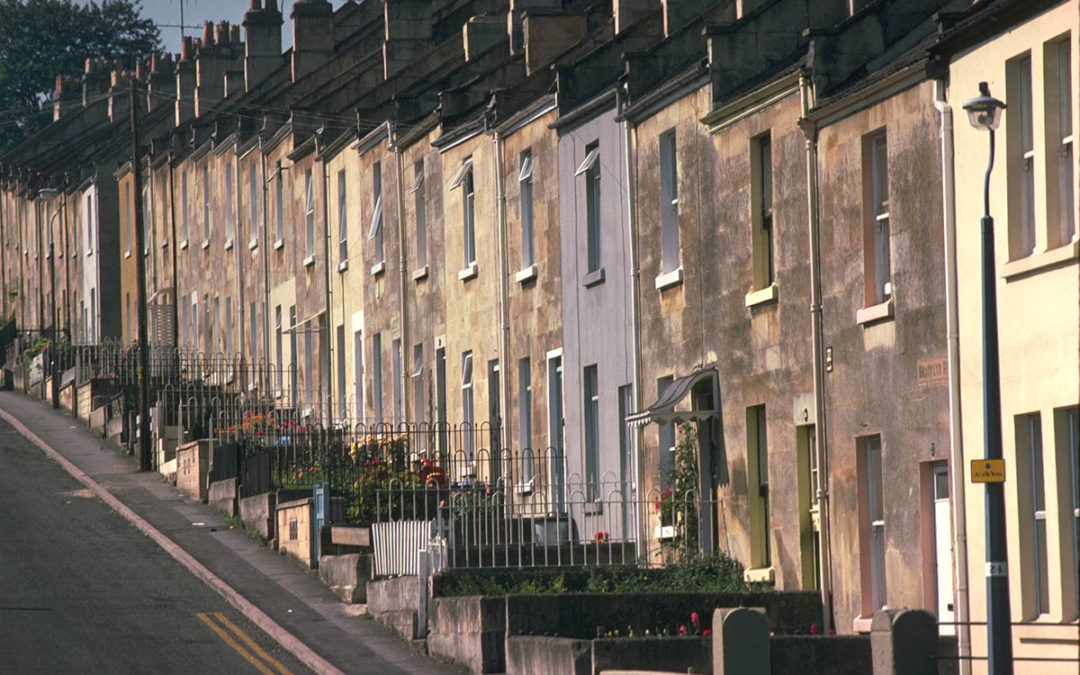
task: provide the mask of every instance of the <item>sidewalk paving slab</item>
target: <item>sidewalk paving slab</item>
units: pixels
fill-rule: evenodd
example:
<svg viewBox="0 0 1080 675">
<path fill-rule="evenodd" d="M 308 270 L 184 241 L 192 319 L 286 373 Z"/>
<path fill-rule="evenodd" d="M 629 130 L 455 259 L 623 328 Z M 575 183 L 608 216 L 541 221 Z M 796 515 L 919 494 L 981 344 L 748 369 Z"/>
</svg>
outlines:
<svg viewBox="0 0 1080 675">
<path fill-rule="evenodd" d="M 155 472 L 140 472 L 134 462 L 109 441 L 97 437 L 80 421 L 40 400 L 9 391 L 0 391 L 0 408 L 37 437 L 222 581 L 228 589 L 214 588 L 228 599 L 230 591 L 242 597 L 329 664 L 345 673 L 413 673 L 421 675 L 463 672 L 419 654 L 382 626 L 357 616 L 356 608 L 344 604 L 310 572 L 254 540 L 243 530 L 231 529 L 223 514 L 207 505 L 186 496 Z M 317 660 L 309 664 L 320 670 Z"/>
</svg>

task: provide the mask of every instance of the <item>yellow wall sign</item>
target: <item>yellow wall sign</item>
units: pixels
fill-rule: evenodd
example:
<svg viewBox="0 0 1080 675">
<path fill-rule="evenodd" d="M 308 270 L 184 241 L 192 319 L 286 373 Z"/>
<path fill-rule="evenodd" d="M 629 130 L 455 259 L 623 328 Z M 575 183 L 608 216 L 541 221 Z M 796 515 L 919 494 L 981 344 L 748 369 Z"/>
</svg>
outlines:
<svg viewBox="0 0 1080 675">
<path fill-rule="evenodd" d="M 977 459 L 971 461 L 971 483 L 1001 483 L 1005 482 L 1005 463 L 1004 459 Z"/>
</svg>

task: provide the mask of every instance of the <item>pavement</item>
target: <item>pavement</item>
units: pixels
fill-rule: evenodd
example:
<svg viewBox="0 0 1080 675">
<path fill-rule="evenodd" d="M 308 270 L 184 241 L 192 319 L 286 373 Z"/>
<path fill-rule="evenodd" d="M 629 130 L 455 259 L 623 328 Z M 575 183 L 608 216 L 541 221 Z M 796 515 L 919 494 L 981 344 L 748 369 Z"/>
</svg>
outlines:
<svg viewBox="0 0 1080 675">
<path fill-rule="evenodd" d="M 123 454 L 115 445 L 94 435 L 85 424 L 65 411 L 52 409 L 48 402 L 9 391 L 0 391 L 0 417 L 107 505 L 153 541 L 302 664 L 318 673 L 438 674 L 462 672 L 421 655 L 389 630 L 359 615 L 363 608 L 344 604 L 319 581 L 317 575 L 258 542 L 241 529 L 232 528 L 220 512 L 181 493 L 155 472 L 140 472 L 133 458 Z"/>
</svg>

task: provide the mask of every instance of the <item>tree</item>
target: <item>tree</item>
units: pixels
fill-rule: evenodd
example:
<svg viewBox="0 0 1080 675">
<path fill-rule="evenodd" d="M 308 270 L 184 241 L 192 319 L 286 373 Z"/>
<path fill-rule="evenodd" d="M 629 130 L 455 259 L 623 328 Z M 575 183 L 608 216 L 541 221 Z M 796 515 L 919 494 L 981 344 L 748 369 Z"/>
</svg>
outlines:
<svg viewBox="0 0 1080 675">
<path fill-rule="evenodd" d="M 144 59 L 161 46 L 159 30 L 152 20 L 141 17 L 141 0 L 102 0 L 101 4 L 76 4 L 70 0 L 0 0 L 0 155 L 50 123 L 56 75 L 64 74 L 81 75 L 88 56 L 120 61 L 126 67 L 132 67 L 136 60 Z"/>
</svg>

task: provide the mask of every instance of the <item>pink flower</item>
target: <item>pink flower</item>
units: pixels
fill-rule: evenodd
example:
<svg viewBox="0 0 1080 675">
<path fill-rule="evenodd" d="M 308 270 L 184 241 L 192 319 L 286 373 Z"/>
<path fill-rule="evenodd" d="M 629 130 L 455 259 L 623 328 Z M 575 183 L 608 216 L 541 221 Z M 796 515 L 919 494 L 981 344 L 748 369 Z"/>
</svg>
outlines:
<svg viewBox="0 0 1080 675">
<path fill-rule="evenodd" d="M 699 614 L 696 611 L 691 613 L 691 622 L 694 627 L 698 628 L 700 624 Z"/>
<path fill-rule="evenodd" d="M 680 636 L 684 636 L 688 633 L 687 628 L 685 625 L 680 625 L 679 630 L 679 634 Z"/>
<path fill-rule="evenodd" d="M 820 631 L 817 624 L 813 622 L 810 626 L 810 631 L 809 629 L 810 634 L 815 635 L 816 635 L 820 633 Z"/>
</svg>

